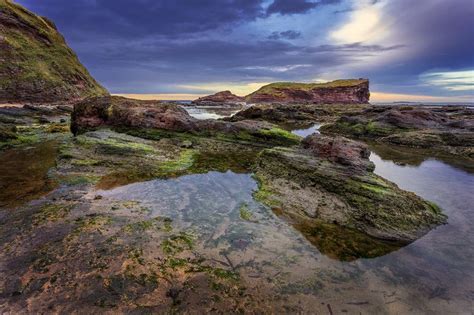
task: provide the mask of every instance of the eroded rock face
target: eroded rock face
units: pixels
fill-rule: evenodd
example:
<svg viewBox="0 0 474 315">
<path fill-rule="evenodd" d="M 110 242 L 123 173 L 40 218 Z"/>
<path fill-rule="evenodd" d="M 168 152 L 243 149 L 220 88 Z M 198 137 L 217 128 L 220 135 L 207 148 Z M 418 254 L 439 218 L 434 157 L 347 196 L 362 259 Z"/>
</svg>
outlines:
<svg viewBox="0 0 474 315">
<path fill-rule="evenodd" d="M 335 104 L 339 103 L 348 104 L 365 104 L 369 102 L 370 95 L 369 88 L 369 81 L 365 79 L 359 79 L 357 80 L 339 80 L 327 83 L 321 84 L 292 83 L 288 82 L 270 84 L 247 96 L 245 100 L 249 103 L 300 103 L 323 104 Z"/>
<path fill-rule="evenodd" d="M 204 97 L 202 97 L 194 101 L 193 100 L 193 104 L 200 105 L 210 105 L 231 104 L 240 104 L 245 102 L 245 98 L 235 95 L 230 91 L 223 91 L 212 95 Z"/>
<path fill-rule="evenodd" d="M 374 139 L 381 142 L 398 145 L 423 148 L 430 148 L 434 147 L 448 153 L 474 158 L 474 110 L 463 107 L 393 107 L 381 107 L 375 106 L 359 113 L 343 116 L 333 124 L 321 127 L 321 131 L 327 133 L 338 134 L 365 139 Z"/>
<path fill-rule="evenodd" d="M 107 91 L 95 81 L 80 62 L 75 54 L 67 45 L 64 39 L 52 22 L 45 18 L 36 15 L 11 1 L 0 0 L 0 102 L 28 102 L 45 103 L 65 101 L 72 101 L 95 95 L 108 95 Z"/>
<path fill-rule="evenodd" d="M 281 148 L 267 149 L 261 153 L 255 168 L 255 174 L 260 183 L 260 190 L 256 195 L 261 201 L 279 210 L 286 216 L 297 222 L 311 220 L 336 224 L 348 228 L 357 230 L 376 238 L 402 242 L 411 242 L 422 236 L 434 227 L 445 222 L 445 217 L 439 208 L 412 193 L 401 190 L 394 184 L 373 173 L 373 164 L 368 160 L 369 154 L 366 145 L 342 138 L 332 138 L 319 135 L 311 135 L 304 140 L 299 148 Z"/>
<path fill-rule="evenodd" d="M 71 118 L 71 131 L 76 135 L 103 127 L 113 127 L 137 130 L 156 130 L 174 133 L 186 133 L 214 137 L 227 137 L 244 140 L 264 142 L 273 142 L 291 144 L 299 142 L 299 138 L 268 123 L 248 120 L 236 122 L 229 122 L 211 119 L 205 120 L 199 120 L 189 115 L 186 110 L 175 104 L 170 104 L 153 101 L 142 101 L 113 96 L 87 99 L 75 105 Z"/>
</svg>

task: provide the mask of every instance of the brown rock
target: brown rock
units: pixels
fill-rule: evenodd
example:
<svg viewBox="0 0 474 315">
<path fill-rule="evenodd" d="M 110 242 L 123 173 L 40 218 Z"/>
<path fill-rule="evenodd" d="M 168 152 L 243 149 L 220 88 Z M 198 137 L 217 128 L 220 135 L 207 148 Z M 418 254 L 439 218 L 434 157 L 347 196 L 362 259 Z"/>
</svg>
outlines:
<svg viewBox="0 0 474 315">
<path fill-rule="evenodd" d="M 369 81 L 365 79 L 359 79 L 357 80 L 338 80 L 322 84 L 318 84 L 312 83 L 308 84 L 304 83 L 296 83 L 286 82 L 270 84 L 247 96 L 245 100 L 249 103 L 270 103 L 274 102 L 281 103 L 300 103 L 323 104 L 335 104 L 339 103 L 350 104 L 363 104 L 368 103 L 370 95 L 369 90 Z"/>
<path fill-rule="evenodd" d="M 367 171 L 374 171 L 374 164 L 369 161 L 370 153 L 368 146 L 360 142 L 355 141 L 342 137 L 331 137 L 318 134 L 314 134 L 305 138 L 302 142 L 302 147 L 311 152 L 315 157 L 322 158 L 353 168 L 356 170 Z"/>
<path fill-rule="evenodd" d="M 230 104 L 240 104 L 245 102 L 245 99 L 236 95 L 232 94 L 231 91 L 223 91 L 212 95 L 204 97 L 202 97 L 194 101 L 193 100 L 193 104 L 202 105 L 209 105 Z"/>
<path fill-rule="evenodd" d="M 245 120 L 237 122 L 230 122 L 210 119 L 206 120 L 199 120 L 189 115 L 186 110 L 175 104 L 163 103 L 155 101 L 143 101 L 114 96 L 90 98 L 76 104 L 71 117 L 71 130 L 75 135 L 102 127 L 113 127 L 126 128 L 134 130 L 145 130 L 152 129 L 170 132 L 183 133 L 206 136 L 221 136 L 234 139 L 286 144 L 299 143 L 299 138 L 289 133 L 279 129 L 267 122 Z"/>
</svg>

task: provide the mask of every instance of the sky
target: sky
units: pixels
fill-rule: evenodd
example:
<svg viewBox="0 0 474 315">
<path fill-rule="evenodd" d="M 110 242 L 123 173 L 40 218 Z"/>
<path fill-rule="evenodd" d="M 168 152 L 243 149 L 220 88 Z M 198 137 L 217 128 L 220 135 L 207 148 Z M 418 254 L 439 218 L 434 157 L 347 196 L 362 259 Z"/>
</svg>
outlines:
<svg viewBox="0 0 474 315">
<path fill-rule="evenodd" d="M 93 76 L 114 94 L 149 94 L 148 98 L 190 99 L 224 90 L 230 90 L 239 95 L 245 95 L 270 82 L 288 81 L 299 82 L 321 82 L 345 78 L 370 78 L 373 101 L 408 101 L 453 102 L 474 101 L 474 0 L 193 0 L 16 0 L 27 8 L 54 21 L 63 35 Z"/>
</svg>

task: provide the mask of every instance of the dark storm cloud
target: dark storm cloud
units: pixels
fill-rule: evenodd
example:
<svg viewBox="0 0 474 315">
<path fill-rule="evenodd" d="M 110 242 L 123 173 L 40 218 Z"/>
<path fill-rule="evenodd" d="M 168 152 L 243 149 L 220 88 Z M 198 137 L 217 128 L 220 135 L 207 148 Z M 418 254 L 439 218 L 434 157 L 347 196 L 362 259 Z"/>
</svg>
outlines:
<svg viewBox="0 0 474 315">
<path fill-rule="evenodd" d="M 301 0 L 276 0 L 268 7 L 267 12 L 268 15 L 275 14 L 277 13 L 283 15 L 296 14 L 300 14 L 305 13 L 312 9 L 316 8 L 316 7 L 321 5 L 336 4 L 341 2 L 341 0 L 323 0 L 319 1 Z"/>
<path fill-rule="evenodd" d="M 387 3 L 384 9 L 384 15 L 380 19 L 393 28 L 393 34 L 390 38 L 391 42 L 405 44 L 410 52 L 402 60 L 395 63 L 388 63 L 378 68 L 371 70 L 370 75 L 386 86 L 393 92 L 401 88 L 410 92 L 418 92 L 414 89 L 426 89 L 422 93 L 439 93 L 448 91 L 436 90 L 421 86 L 418 79 L 421 74 L 432 71 L 455 71 L 469 69 L 474 69 L 474 9 L 474 2 L 470 0 L 459 0 L 445 1 L 441 0 L 421 1 L 400 0 Z"/>
<path fill-rule="evenodd" d="M 111 36 L 125 38 L 142 37 L 148 35 L 171 37 L 218 29 L 237 23 L 254 20 L 255 18 L 264 14 L 260 0 L 224 0 L 220 1 L 210 0 L 159 0 L 76 0 L 72 1 L 56 0 L 20 0 L 19 2 L 39 13 L 49 17 L 68 33 L 80 38 L 87 36 Z"/>
<path fill-rule="evenodd" d="M 292 30 L 286 30 L 288 31 L 278 32 L 273 32 L 269 37 L 268 35 L 268 39 L 274 40 L 283 39 L 287 39 L 291 40 L 296 39 L 301 37 L 301 32 L 296 31 Z"/>
<path fill-rule="evenodd" d="M 99 44 L 94 52 L 85 52 L 81 55 L 91 63 L 92 67 L 100 70 L 97 74 L 100 79 L 115 92 L 135 92 L 140 93 L 167 92 L 177 92 L 173 90 L 166 90 L 166 85 L 173 83 L 184 85 L 199 82 L 244 82 L 288 80 L 295 81 L 308 80 L 312 79 L 329 67 L 351 63 L 360 55 L 368 55 L 389 49 L 398 49 L 394 47 L 353 45 L 306 47 L 273 40 L 238 43 L 222 40 L 207 40 L 175 41 L 156 40 L 150 41 L 124 43 L 122 47 L 117 47 L 114 42 Z M 181 89 L 182 93 L 192 93 L 197 91 L 190 89 L 185 90 Z M 127 51 L 126 56 L 122 51 Z"/>
</svg>

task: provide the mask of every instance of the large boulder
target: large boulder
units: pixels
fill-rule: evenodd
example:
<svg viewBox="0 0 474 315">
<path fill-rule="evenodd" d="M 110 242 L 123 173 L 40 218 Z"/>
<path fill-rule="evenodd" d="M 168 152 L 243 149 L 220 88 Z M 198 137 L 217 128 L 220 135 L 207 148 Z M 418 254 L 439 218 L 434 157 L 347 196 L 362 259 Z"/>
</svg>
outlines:
<svg viewBox="0 0 474 315">
<path fill-rule="evenodd" d="M 198 105 L 238 105 L 245 103 L 245 99 L 236 95 L 235 95 L 230 91 L 223 91 L 215 94 L 203 97 L 200 98 L 194 101 L 193 100 L 193 104 Z"/>
<path fill-rule="evenodd" d="M 256 91 L 245 98 L 248 103 L 300 103 L 323 104 L 336 104 L 340 103 L 347 104 L 365 104 L 369 102 L 370 95 L 369 88 L 369 81 L 366 79 L 351 79 L 349 80 L 338 80 L 326 83 L 295 83 L 289 82 L 273 83 L 265 86 Z"/>
<path fill-rule="evenodd" d="M 9 0 L 0 0 L 0 102 L 30 102 L 45 103 L 76 100 L 91 96 L 105 95 L 109 93 L 94 80 L 86 69 L 80 62 L 75 54 L 67 45 L 63 37 L 52 22 L 46 18 L 38 16 L 19 5 Z"/>
<path fill-rule="evenodd" d="M 360 142 L 353 141 L 343 137 L 330 137 L 317 134 L 313 134 L 305 138 L 302 142 L 302 147 L 316 157 L 324 159 L 350 167 L 356 171 L 365 172 L 374 170 L 374 165 L 369 159 L 370 155 L 370 151 L 367 145 Z"/>
<path fill-rule="evenodd" d="M 71 130 L 75 135 L 103 127 L 110 127 L 125 130 L 133 130 L 135 135 L 139 130 L 144 131 L 143 135 L 149 135 L 151 130 L 170 133 L 186 133 L 191 135 L 217 137 L 228 139 L 237 139 L 247 141 L 253 141 L 286 144 L 292 144 L 299 143 L 300 138 L 265 122 L 247 120 L 236 122 L 229 122 L 211 119 L 199 120 L 189 115 L 186 110 L 175 104 L 163 103 L 155 101 L 143 101 L 114 96 L 90 98 L 75 104 L 71 119 Z"/>
<path fill-rule="evenodd" d="M 255 197 L 297 223 L 310 221 L 327 223 L 350 229 L 356 230 L 378 239 L 407 243 L 416 240 L 434 227 L 445 222 L 446 218 L 437 206 L 420 198 L 411 192 L 403 191 L 394 184 L 373 173 L 374 166 L 369 160 L 369 151 L 365 145 L 348 139 L 327 137 L 315 134 L 305 138 L 299 148 L 274 148 L 264 150 L 260 155 L 255 167 L 255 175 L 260 184 Z"/>
</svg>

